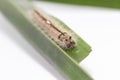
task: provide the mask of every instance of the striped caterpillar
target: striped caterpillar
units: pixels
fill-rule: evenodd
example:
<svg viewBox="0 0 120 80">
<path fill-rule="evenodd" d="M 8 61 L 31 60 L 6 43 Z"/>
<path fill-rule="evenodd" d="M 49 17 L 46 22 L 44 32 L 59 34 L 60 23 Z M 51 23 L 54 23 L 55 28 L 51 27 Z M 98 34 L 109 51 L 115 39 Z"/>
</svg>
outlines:
<svg viewBox="0 0 120 80">
<path fill-rule="evenodd" d="M 42 30 L 48 34 L 55 42 L 63 48 L 65 49 L 69 49 L 74 47 L 76 43 L 72 36 L 66 31 L 61 27 L 53 22 L 49 17 L 50 16 L 46 15 L 43 13 L 35 9 L 32 9 L 30 12 L 30 13 L 32 16 L 32 17 Z"/>
</svg>

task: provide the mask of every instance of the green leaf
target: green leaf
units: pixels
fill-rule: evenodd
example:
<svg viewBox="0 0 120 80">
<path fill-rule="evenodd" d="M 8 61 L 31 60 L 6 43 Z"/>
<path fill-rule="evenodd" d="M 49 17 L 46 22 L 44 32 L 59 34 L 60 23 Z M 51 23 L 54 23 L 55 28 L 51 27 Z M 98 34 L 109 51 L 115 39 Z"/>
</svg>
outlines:
<svg viewBox="0 0 120 80">
<path fill-rule="evenodd" d="M 56 2 L 63 3 L 72 4 L 79 5 L 83 6 L 81 5 L 90 6 L 95 6 L 100 7 L 113 8 L 118 8 L 119 10 L 120 6 L 120 0 L 47 0 L 45 1 Z"/>
<path fill-rule="evenodd" d="M 55 22 L 59 24 L 66 29 L 72 33 L 74 33 L 75 36 L 78 42 L 78 43 L 75 48 L 72 49 L 68 51 L 65 50 L 60 47 L 44 33 L 40 30 L 37 27 L 34 23 L 29 17 L 27 13 L 27 10 L 33 8 L 33 7 L 30 3 L 25 1 L 26 0 L 0 0 L 0 9 L 2 12 L 8 19 L 11 22 L 15 25 L 16 30 L 18 30 L 24 37 L 40 54 L 41 55 L 53 66 L 55 70 L 56 70 L 67 80 L 92 80 L 92 78 L 79 66 L 77 62 L 81 61 L 82 60 L 88 55 L 91 50 L 90 46 L 76 34 L 62 22 L 56 18 L 52 17 L 51 18 L 52 20 L 53 18 Z M 76 51 L 77 50 L 79 51 Z"/>
<path fill-rule="evenodd" d="M 77 43 L 76 47 L 75 47 L 72 49 L 68 50 L 64 50 L 65 52 L 78 62 L 82 61 L 86 56 L 88 56 L 91 51 L 91 47 L 81 38 L 74 32 L 66 25 L 61 21 L 58 19 L 52 16 L 51 17 L 54 21 L 55 22 L 56 22 L 67 30 L 75 36 L 75 39 L 77 39 Z"/>
</svg>

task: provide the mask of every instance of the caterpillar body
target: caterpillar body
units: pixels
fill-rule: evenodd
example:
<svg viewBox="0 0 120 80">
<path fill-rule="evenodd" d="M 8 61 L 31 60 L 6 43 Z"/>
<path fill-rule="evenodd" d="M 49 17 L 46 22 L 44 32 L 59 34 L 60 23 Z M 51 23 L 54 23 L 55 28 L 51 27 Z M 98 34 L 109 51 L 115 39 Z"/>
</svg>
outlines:
<svg viewBox="0 0 120 80">
<path fill-rule="evenodd" d="M 76 43 L 74 39 L 73 40 L 73 36 L 69 34 L 66 30 L 59 26 L 60 25 L 54 24 L 56 23 L 52 21 L 49 16 L 44 14 L 44 13 L 41 12 L 36 9 L 32 9 L 31 11 L 30 9 L 30 15 L 31 13 L 32 17 L 34 20 L 39 26 L 39 28 L 40 28 L 45 32 L 49 35 L 47 36 L 50 36 L 51 40 L 52 39 L 59 45 L 63 48 L 66 49 L 70 49 L 74 47 Z"/>
</svg>

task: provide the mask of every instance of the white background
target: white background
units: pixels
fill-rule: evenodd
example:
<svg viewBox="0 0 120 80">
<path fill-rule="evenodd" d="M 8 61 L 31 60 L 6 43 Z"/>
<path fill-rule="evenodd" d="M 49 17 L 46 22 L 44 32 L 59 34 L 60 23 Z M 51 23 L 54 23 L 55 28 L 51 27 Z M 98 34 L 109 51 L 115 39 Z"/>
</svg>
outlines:
<svg viewBox="0 0 120 80">
<path fill-rule="evenodd" d="M 93 51 L 91 53 L 88 57 L 79 64 L 95 79 L 93 80 L 120 80 L 120 29 L 120 10 L 107 9 L 81 6 L 74 6 L 64 5 L 49 3 L 40 2 L 39 4 L 37 3 L 33 3 L 47 12 L 57 17 L 63 21 L 68 25 L 78 34 L 87 42 L 91 45 Z M 21 37 L 18 33 L 13 27 L 13 25 L 9 23 L 5 17 L 0 12 L 0 80 L 58 80 L 51 74 L 52 73 L 47 71 L 44 65 L 45 61 L 41 59 L 39 59 L 43 61 L 38 61 L 31 56 L 30 57 L 30 53 L 38 53 Z M 41 58 L 40 55 L 39 58 Z"/>
</svg>

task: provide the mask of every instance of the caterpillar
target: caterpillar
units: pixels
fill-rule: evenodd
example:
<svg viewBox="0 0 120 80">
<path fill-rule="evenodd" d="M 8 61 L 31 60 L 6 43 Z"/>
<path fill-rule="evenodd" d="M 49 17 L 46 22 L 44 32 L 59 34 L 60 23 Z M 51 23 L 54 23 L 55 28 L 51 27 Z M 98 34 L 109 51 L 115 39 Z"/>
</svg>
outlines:
<svg viewBox="0 0 120 80">
<path fill-rule="evenodd" d="M 30 15 L 31 13 L 32 17 L 39 26 L 40 30 L 41 29 L 48 34 L 48 37 L 49 35 L 51 39 L 52 39 L 59 45 L 63 48 L 66 49 L 70 49 L 74 47 L 76 43 L 72 36 L 73 35 L 71 35 L 64 29 L 60 26 L 56 24 L 56 23 L 52 21 L 48 15 L 45 15 L 45 13 L 41 12 L 36 9 L 32 9 L 31 11 L 30 9 Z"/>
</svg>

